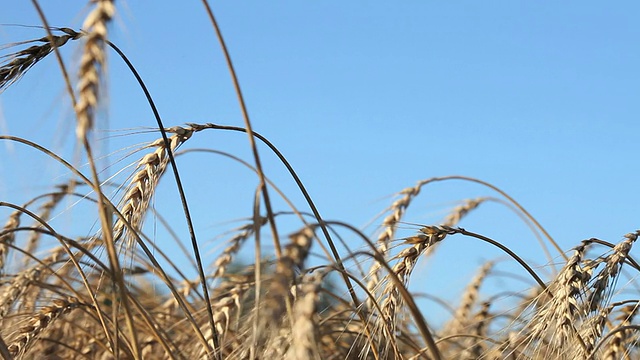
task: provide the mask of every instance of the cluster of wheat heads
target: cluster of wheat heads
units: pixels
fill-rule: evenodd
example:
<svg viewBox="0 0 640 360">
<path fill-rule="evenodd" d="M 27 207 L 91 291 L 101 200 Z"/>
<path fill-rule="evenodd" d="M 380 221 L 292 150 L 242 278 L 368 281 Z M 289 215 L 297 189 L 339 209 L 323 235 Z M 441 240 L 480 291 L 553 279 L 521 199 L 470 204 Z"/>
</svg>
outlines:
<svg viewBox="0 0 640 360">
<path fill-rule="evenodd" d="M 519 204 L 498 188 L 478 180 L 456 176 L 427 179 L 398 193 L 397 198 L 384 212 L 380 229 L 370 236 L 343 222 L 323 220 L 289 163 L 267 139 L 252 131 L 247 117 L 245 128 L 196 123 L 165 128 L 158 117 L 158 139 L 136 149 L 134 166 L 121 169 L 129 175 L 121 185 L 102 179 L 94 161 L 92 131 L 109 47 L 131 65 L 118 48 L 107 40 L 107 26 L 115 11 L 112 1 L 97 1 L 80 31 L 64 28 L 49 28 L 42 13 L 45 36 L 15 45 L 24 47 L 3 56 L 0 71 L 0 92 L 15 84 L 31 68 L 54 52 L 67 75 L 58 48 L 74 42 L 83 44 L 76 92 L 66 74 L 67 86 L 77 118 L 76 134 L 89 164 L 83 170 L 31 140 L 2 134 L 0 140 L 32 147 L 68 169 L 68 181 L 51 185 L 50 191 L 16 205 L 0 199 L 0 205 L 7 215 L 0 233 L 0 355 L 5 359 L 537 359 L 632 359 L 640 356 L 635 318 L 638 304 L 636 273 L 640 268 L 629 253 L 640 232 L 627 233 L 619 243 L 587 238 L 566 254 L 545 231 Z M 255 141 L 263 142 L 281 158 L 307 198 L 308 215 L 292 203 L 290 212 L 272 210 L 267 188 L 287 198 L 262 172 L 257 151 L 254 166 L 244 163 L 261 179 L 251 220 L 231 232 L 222 250 L 210 256 L 201 256 L 195 234 L 177 234 L 178 243 L 193 243 L 194 278 L 190 278 L 152 240 L 143 221 L 150 216 L 160 219 L 161 213 L 148 214 L 161 178 L 172 175 L 179 186 L 176 158 L 191 138 L 213 130 L 248 132 L 253 150 Z M 417 263 L 435 257 L 435 249 L 454 236 L 464 236 L 488 243 L 504 252 L 527 275 L 527 288 L 479 292 L 485 280 L 498 275 L 495 262 L 488 262 L 473 276 L 456 306 L 446 305 L 447 322 L 435 327 L 432 314 L 421 309 L 409 285 Z M 505 204 L 521 215 L 545 244 L 556 247 L 557 253 L 549 261 L 562 261 L 557 270 L 543 271 L 525 262 L 507 246 L 488 237 L 457 227 L 460 220 L 487 200 Z M 461 180 L 479 183 L 501 195 L 466 200 L 439 224 L 421 226 L 413 236 L 401 237 L 396 234 L 408 208 L 424 187 L 436 181 Z M 86 204 L 98 220 L 99 230 L 94 230 L 94 221 L 74 223 L 74 233 L 65 233 L 51 220 L 64 202 Z M 299 218 L 300 229 L 281 239 L 275 219 L 292 214 Z M 255 252 L 253 264 L 235 263 L 242 249 Z M 427 296 L 442 302 L 436 289 Z"/>
</svg>

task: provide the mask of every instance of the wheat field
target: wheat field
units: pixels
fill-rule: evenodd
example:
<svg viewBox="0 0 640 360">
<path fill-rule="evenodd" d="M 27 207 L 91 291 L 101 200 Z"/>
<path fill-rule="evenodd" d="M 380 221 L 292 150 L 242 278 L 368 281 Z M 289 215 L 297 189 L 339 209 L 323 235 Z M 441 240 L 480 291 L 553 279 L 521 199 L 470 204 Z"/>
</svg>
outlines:
<svg viewBox="0 0 640 360">
<path fill-rule="evenodd" d="M 57 62 L 75 121 L 75 158 L 67 158 L 27 138 L 2 133 L 0 139 L 43 156 L 64 171 L 37 196 L 18 204 L 0 200 L 5 216 L 0 233 L 0 353 L 4 359 L 513 359 L 633 359 L 640 357 L 636 317 L 639 304 L 637 275 L 640 265 L 629 255 L 640 231 L 631 229 L 614 242 L 593 238 L 576 241 L 572 249 L 563 249 L 529 212 L 500 188 L 483 180 L 462 176 L 440 176 L 423 180 L 398 192 L 379 218 L 377 229 L 371 234 L 342 221 L 324 219 L 292 166 L 276 145 L 253 129 L 224 39 L 208 4 L 204 4 L 233 79 L 244 118 L 244 126 L 197 123 L 165 124 L 137 68 L 108 36 L 117 8 L 112 0 L 93 1 L 81 29 L 50 27 L 46 13 L 40 12 L 39 36 L 3 47 L 0 71 L 0 93 L 9 91 L 43 61 Z M 215 132 L 236 132 L 248 139 L 250 161 L 222 154 L 247 167 L 258 185 L 253 191 L 253 209 L 237 228 L 217 234 L 196 234 L 187 200 L 179 170 L 180 160 L 191 152 L 216 150 L 189 147 L 195 138 L 204 138 Z M 152 130 L 143 130 L 155 140 L 129 144 L 119 162 L 100 156 L 100 139 L 96 134 L 96 123 L 108 77 L 107 62 L 120 62 L 129 68 L 157 121 Z M 505 258 L 485 262 L 467 282 L 457 302 L 450 303 L 433 288 L 427 295 L 411 291 L 411 279 L 419 274 L 418 264 L 439 257 L 438 247 L 461 236 L 497 249 Z M 540 240 L 540 251 L 549 254 L 547 265 L 531 264 L 501 242 L 459 226 L 462 219 L 487 202 L 502 204 L 518 214 Z M 405 214 L 424 188 L 446 180 L 474 183 L 497 195 L 461 200 L 440 223 L 406 224 Z M 174 234 L 169 226 L 161 232 L 174 240 L 167 249 L 154 240 L 164 215 L 153 203 L 159 191 L 167 191 L 167 183 L 182 201 L 170 214 L 186 223 L 186 231 Z M 263 171 L 260 149 L 266 149 L 280 160 L 305 200 L 295 205 Z M 509 262 L 520 270 L 521 287 L 480 291 L 489 278 L 506 276 L 496 269 L 500 262 Z M 190 257 L 189 271 L 171 255 L 178 246 Z M 441 305 L 437 314 L 420 306 L 422 296 Z M 76 46 L 78 61 L 67 61 L 60 50 Z M 64 225 L 59 213 L 73 213 L 73 226 Z M 281 218 L 295 218 L 296 230 L 282 226 Z M 203 246 L 202 237 L 215 238 L 216 247 Z M 287 209 L 275 205 L 274 198 L 284 199 Z M 399 229 L 411 229 L 410 236 L 399 235 Z M 244 252 L 252 255 L 250 262 L 240 256 Z"/>
</svg>

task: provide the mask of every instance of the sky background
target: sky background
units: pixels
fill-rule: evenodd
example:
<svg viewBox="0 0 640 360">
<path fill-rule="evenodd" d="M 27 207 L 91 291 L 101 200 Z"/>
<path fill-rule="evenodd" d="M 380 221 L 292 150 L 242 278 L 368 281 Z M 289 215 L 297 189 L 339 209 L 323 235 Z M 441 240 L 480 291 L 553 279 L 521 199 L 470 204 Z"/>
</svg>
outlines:
<svg viewBox="0 0 640 360">
<path fill-rule="evenodd" d="M 374 218 L 393 201 L 392 194 L 433 176 L 466 175 L 497 185 L 521 203 L 567 251 L 585 238 L 595 237 L 615 242 L 639 227 L 637 148 L 640 78 L 640 24 L 637 20 L 640 4 L 631 0 L 605 4 L 597 1 L 567 2 L 496 1 L 467 2 L 259 1 L 220 1 L 212 4 L 236 68 L 254 128 L 273 142 L 292 164 L 325 218 L 342 220 L 373 233 L 382 220 Z M 209 122 L 241 126 L 243 122 L 223 56 L 201 2 L 119 1 L 110 37 L 130 58 L 147 84 L 167 126 Z M 74 120 L 55 58 L 42 60 L 19 82 L 0 95 L 0 132 L 31 139 L 74 160 Z M 257 177 L 233 161 L 212 154 L 191 154 L 178 160 L 199 234 L 208 251 L 220 250 L 213 236 L 244 223 L 234 221 L 250 215 Z M 101 142 L 102 167 L 112 163 L 105 176 L 137 161 L 142 155 L 125 156 L 159 135 L 139 132 L 156 124 L 138 86 L 115 54 L 109 55 L 108 94 L 95 135 Z M 432 262 L 418 265 L 415 291 L 434 291 L 454 298 L 484 260 L 504 258 L 501 251 L 472 239 L 456 236 L 446 240 Z M 0 145 L 0 200 L 22 203 L 66 178 L 66 171 L 31 149 L 5 142 Z M 459 225 L 498 240 L 535 265 L 547 263 L 530 229 L 502 204 L 487 203 L 471 214 Z M 429 184 L 412 204 L 404 221 L 421 224 L 438 223 L 462 199 L 498 195 L 483 186 L 458 181 Z M 42 30 L 13 27 L 5 24 L 40 25 L 39 19 L 30 2 L 21 0 L 0 15 L 0 44 L 42 37 Z M 246 135 L 211 130 L 194 136 L 182 149 L 207 148 L 228 152 L 252 162 Z M 41 1 L 50 25 L 80 28 L 88 10 L 84 1 L 69 1 L 64 4 Z M 307 208 L 286 171 L 266 148 L 260 147 L 266 173 L 303 211 Z M 155 204 L 187 241 L 176 192 L 167 176 Z M 68 64 L 78 64 L 80 55 L 79 41 L 62 49 Z M 300 223 L 283 221 L 283 234 L 294 230 Z M 414 234 L 418 226 L 405 226 L 404 236 Z M 354 236 L 350 244 L 357 249 L 363 247 Z M 70 215 L 60 226 L 73 227 Z M 278 210 L 288 209 L 276 199 Z"/>
</svg>

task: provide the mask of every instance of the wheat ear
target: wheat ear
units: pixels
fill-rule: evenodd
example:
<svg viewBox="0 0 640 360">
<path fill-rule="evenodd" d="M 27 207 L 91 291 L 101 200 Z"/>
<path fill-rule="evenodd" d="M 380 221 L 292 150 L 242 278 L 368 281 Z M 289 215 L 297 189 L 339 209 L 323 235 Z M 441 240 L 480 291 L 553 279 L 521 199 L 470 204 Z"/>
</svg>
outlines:
<svg viewBox="0 0 640 360">
<path fill-rule="evenodd" d="M 476 209 L 477 207 L 488 199 L 487 197 L 477 197 L 479 198 L 469 199 L 465 200 L 463 204 L 456 206 L 445 218 L 442 224 L 448 226 L 453 227 L 457 225 L 468 213 Z"/>
<path fill-rule="evenodd" d="M 6 315 L 20 295 L 34 282 L 38 280 L 42 271 L 41 267 L 34 267 L 34 268 L 20 272 L 11 282 L 10 284 L 3 289 L 4 290 L 0 295 L 0 323 L 1 325 Z"/>
<path fill-rule="evenodd" d="M 290 290 L 294 280 L 296 268 L 301 269 L 310 249 L 314 235 L 313 231 L 310 227 L 306 227 L 298 232 L 290 235 L 290 243 L 285 246 L 283 253 L 276 263 L 276 267 L 271 284 L 270 289 L 265 299 L 265 319 L 270 322 L 278 322 L 282 321 L 282 316 L 285 311 L 285 305 L 290 296 Z"/>
<path fill-rule="evenodd" d="M 189 128 L 173 127 L 175 128 L 167 129 L 175 134 L 168 138 L 170 146 L 169 149 L 166 148 L 164 140 L 161 138 L 155 141 L 147 147 L 156 149 L 153 152 L 146 155 L 140 160 L 137 167 L 137 171 L 132 177 L 122 200 L 120 212 L 124 218 L 132 227 L 136 231 L 140 230 L 147 210 L 154 192 L 159 180 L 164 173 L 169 162 L 168 151 L 174 152 L 179 146 L 191 137 L 194 131 Z M 127 227 L 125 221 L 119 218 L 114 226 L 114 239 L 117 241 L 122 237 Z"/>
<path fill-rule="evenodd" d="M 419 194 L 423 183 L 418 183 L 416 186 L 403 189 L 399 194 L 404 195 L 399 199 L 393 202 L 389 209 L 391 213 L 383 220 L 382 224 L 384 228 L 378 237 L 376 243 L 379 251 L 383 256 L 387 256 L 390 241 L 393 239 L 398 222 L 402 219 L 403 215 L 413 199 Z M 380 280 L 379 273 L 382 266 L 375 260 L 368 272 L 367 290 L 372 294 L 376 294 Z M 374 308 L 371 299 L 367 299 L 367 307 Z"/>
<path fill-rule="evenodd" d="M 483 339 L 487 337 L 486 331 L 488 326 L 488 321 L 490 317 L 489 311 L 491 304 L 490 302 L 484 302 L 478 312 L 474 317 L 471 335 L 474 337 L 470 338 L 472 342 L 471 345 L 464 350 L 461 359 L 475 360 L 481 358 L 485 352 L 487 348 L 485 341 Z"/>
<path fill-rule="evenodd" d="M 252 223 L 244 225 L 240 228 L 240 232 L 228 241 L 229 245 L 224 249 L 222 253 L 214 262 L 215 269 L 213 277 L 218 278 L 224 275 L 228 266 L 232 261 L 234 256 L 240 248 L 246 239 L 254 233 L 256 226 Z M 261 217 L 260 226 L 265 225 L 268 219 L 265 217 Z"/>
<path fill-rule="evenodd" d="M 629 331 L 623 330 L 615 333 L 604 352 L 603 360 L 616 360 L 621 358 L 628 350 L 624 348 L 625 343 L 629 337 Z M 629 325 L 635 316 L 638 310 L 638 304 L 625 306 L 621 311 L 620 314 L 616 319 L 618 322 L 617 329 Z"/>
<path fill-rule="evenodd" d="M 53 304 L 45 307 L 33 318 L 29 320 L 29 324 L 21 328 L 19 336 L 9 346 L 9 350 L 14 357 L 22 357 L 36 338 L 45 330 L 60 316 L 80 306 L 80 302 L 74 298 L 70 298 L 66 300 L 59 299 L 53 300 Z"/>
<path fill-rule="evenodd" d="M 80 63 L 78 88 L 79 96 L 76 106 L 77 121 L 76 134 L 78 138 L 82 143 L 87 137 L 87 132 L 93 128 L 94 113 L 97 107 L 99 95 L 99 86 L 101 74 L 106 66 L 106 59 L 107 25 L 115 13 L 115 8 L 112 0 L 97 0 L 95 8 L 88 15 L 83 24 L 84 31 L 86 32 L 86 38 L 83 52 Z"/>
<path fill-rule="evenodd" d="M 586 286 L 590 278 L 590 273 L 584 270 L 581 263 L 587 247 L 591 241 L 587 239 L 574 249 L 574 253 L 552 283 L 547 289 L 553 297 L 540 305 L 538 310 L 527 326 L 531 331 L 528 335 L 530 341 L 540 341 L 544 339 L 549 342 L 547 349 L 556 349 L 558 352 L 566 348 L 566 344 L 580 343 L 582 347 L 586 346 L 574 326 L 585 316 L 584 310 L 580 303 Z M 536 347 L 543 344 L 535 344 L 534 351 L 541 350 Z M 561 356 L 557 352 L 555 356 Z"/>
<path fill-rule="evenodd" d="M 469 325 L 471 320 L 470 317 L 473 306 L 476 305 L 479 294 L 479 289 L 481 285 L 494 265 L 494 262 L 486 262 L 479 270 L 472 280 L 467 286 L 462 296 L 462 300 L 455 312 L 450 322 L 444 326 L 442 333 L 443 336 L 457 334 L 464 330 Z"/>
<path fill-rule="evenodd" d="M 226 339 L 228 333 L 231 328 L 231 320 L 234 315 L 239 315 L 242 310 L 242 297 L 253 287 L 252 275 L 246 275 L 245 274 L 228 276 L 227 280 L 221 283 L 216 289 L 216 293 L 221 295 L 214 295 L 212 304 L 213 310 L 213 314 L 216 325 L 217 334 L 221 340 L 221 346 L 224 348 L 228 343 Z M 209 327 L 205 335 L 209 340 L 211 337 L 211 330 Z"/>
<path fill-rule="evenodd" d="M 258 335 L 260 345 L 264 344 L 263 356 L 282 358 L 286 350 L 285 346 L 289 344 L 288 337 L 290 336 L 291 326 L 284 326 L 283 319 L 287 319 L 292 324 L 294 320 L 289 316 L 283 316 L 292 314 L 292 298 L 291 289 L 295 286 L 296 272 L 302 269 L 312 243 L 314 232 L 311 227 L 306 227 L 301 230 L 289 236 L 290 241 L 284 248 L 281 256 L 276 262 L 275 271 L 271 278 L 268 291 L 265 295 L 264 309 L 258 321 Z"/>
<path fill-rule="evenodd" d="M 291 345 L 288 349 L 285 355 L 285 360 L 313 359 L 320 360 L 320 353 L 318 341 L 318 329 L 316 308 L 319 297 L 319 291 L 324 275 L 321 271 L 312 275 L 304 276 L 300 288 L 300 293 L 296 297 L 293 310 L 294 320 L 294 324 L 291 333 Z"/>
<path fill-rule="evenodd" d="M 15 231 L 20 225 L 20 219 L 22 212 L 17 210 L 12 212 L 0 233 L 0 276 L 4 274 L 4 269 L 6 261 L 7 256 L 11 246 L 15 240 Z"/>
<path fill-rule="evenodd" d="M 625 235 L 625 240 L 617 244 L 613 249 L 613 253 L 606 259 L 606 263 L 603 269 L 596 275 L 587 304 L 589 312 L 597 311 L 604 303 L 607 299 L 606 293 L 611 281 L 615 280 L 615 279 L 619 273 L 620 268 L 626 259 L 633 244 L 640 235 L 640 230 L 634 233 L 629 233 Z"/>
<path fill-rule="evenodd" d="M 421 234 L 405 239 L 405 244 L 411 245 L 399 253 L 395 258 L 399 259 L 392 268 L 392 271 L 403 284 L 407 284 L 414 267 L 420 256 L 426 249 L 443 240 L 448 235 L 448 228 L 433 226 L 426 226 L 420 229 Z M 395 284 L 387 275 L 384 282 L 385 286 L 382 292 L 381 297 L 378 301 L 381 305 L 382 315 L 376 319 L 375 327 L 381 335 L 380 339 L 384 342 L 380 352 L 383 357 L 387 355 L 389 351 L 389 344 L 393 348 L 396 357 L 400 356 L 397 348 L 396 339 L 396 317 L 397 311 L 402 305 L 402 297 Z"/>
<path fill-rule="evenodd" d="M 460 221 L 472 211 L 476 209 L 479 205 L 488 200 L 490 198 L 484 197 L 479 197 L 474 199 L 468 199 L 464 200 L 463 204 L 456 206 L 444 219 L 442 223 L 443 226 L 454 227 L 459 224 Z M 424 255 L 425 257 L 432 256 L 437 248 L 437 246 L 431 246 L 425 251 Z"/>
<path fill-rule="evenodd" d="M 587 358 L 595 348 L 598 341 L 602 336 L 609 316 L 613 309 L 613 306 L 607 306 L 606 308 L 602 308 L 598 313 L 584 321 L 581 325 L 581 336 L 586 346 L 584 348 L 578 347 L 576 349 L 576 355 L 573 357 L 580 358 Z"/>
<path fill-rule="evenodd" d="M 44 43 L 41 45 L 35 45 L 12 54 L 6 57 L 12 60 L 0 67 L 0 93 L 17 81 L 32 67 L 37 63 L 43 59 L 53 51 L 54 47 L 60 47 L 64 45 L 70 40 L 76 40 L 83 35 L 68 28 L 59 28 L 66 35 L 54 36 L 52 44 L 47 36 L 27 42 L 35 42 Z"/>
<path fill-rule="evenodd" d="M 39 218 L 45 221 L 48 221 L 53 210 L 66 195 L 73 191 L 77 183 L 73 180 L 66 184 L 57 185 L 58 191 L 50 195 L 50 199 L 48 201 L 41 205 L 40 210 Z M 38 245 L 38 243 L 42 233 L 37 231 L 32 231 L 26 243 L 25 252 L 30 254 L 34 252 Z M 30 260 L 29 256 L 24 258 L 25 264 Z"/>
</svg>

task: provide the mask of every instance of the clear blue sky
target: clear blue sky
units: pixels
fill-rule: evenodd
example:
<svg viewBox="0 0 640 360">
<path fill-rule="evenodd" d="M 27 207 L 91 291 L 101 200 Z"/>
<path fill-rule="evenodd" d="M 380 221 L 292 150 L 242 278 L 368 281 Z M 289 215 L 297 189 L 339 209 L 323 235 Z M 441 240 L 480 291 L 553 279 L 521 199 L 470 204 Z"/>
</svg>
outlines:
<svg viewBox="0 0 640 360">
<path fill-rule="evenodd" d="M 296 169 L 325 217 L 363 226 L 393 200 L 388 196 L 425 178 L 455 174 L 473 176 L 499 186 L 523 204 L 567 250 L 584 238 L 597 237 L 614 242 L 640 226 L 636 135 L 640 134 L 639 7 L 639 2 L 548 2 L 514 1 L 443 2 L 429 1 L 388 2 L 340 1 L 304 2 L 290 1 L 213 2 L 213 6 L 240 79 L 254 127 L 278 146 Z M 243 125 L 221 52 L 200 2 L 117 1 L 117 19 L 112 27 L 112 39 L 127 54 L 143 76 L 168 126 L 191 122 Z M 73 158 L 73 118 L 57 65 L 52 57 L 37 65 L 23 80 L 0 96 L 3 132 L 34 139 Z M 193 155 L 180 161 L 202 241 L 212 238 L 206 232 L 226 221 L 249 215 L 256 178 L 236 163 L 211 155 Z M 0 198 L 23 203 L 26 190 L 37 194 L 64 172 L 30 150 L 0 143 Z M 133 134 L 138 128 L 154 126 L 152 115 L 136 84 L 114 53 L 110 58 L 108 111 L 104 110 L 100 128 L 129 129 L 121 134 Z M 545 262 L 532 234 L 518 218 L 499 204 L 487 204 L 471 214 L 460 226 L 497 239 L 531 261 Z M 450 270 L 439 270 L 440 265 L 424 266 L 417 270 L 453 282 L 445 287 L 458 291 L 481 261 L 502 256 L 499 251 L 475 240 L 453 237 L 435 258 Z M 413 204 L 405 221 L 436 224 L 458 200 L 496 194 L 477 185 L 453 182 L 430 185 Z M 196 135 L 184 148 L 207 147 L 230 152 L 251 161 L 246 136 L 212 131 Z M 79 28 L 86 13 L 85 2 L 72 0 L 62 5 L 42 1 L 51 25 Z M 304 210 L 304 204 L 284 169 L 266 149 L 262 148 L 267 174 Z M 0 14 L 0 23 L 40 24 L 29 1 L 19 1 Z M 0 43 L 42 37 L 42 31 L 1 26 Z M 104 154 L 157 137 L 145 134 L 111 138 L 102 149 Z M 155 203 L 165 213 L 178 205 L 168 177 L 163 184 L 166 198 Z M 68 63 L 79 62 L 79 50 L 75 43 L 64 52 Z M 29 165 L 37 166 L 39 182 L 34 186 Z M 180 212 L 174 212 L 176 226 L 181 232 Z M 111 175 L 135 156 L 108 170 Z M 118 153 L 109 158 L 112 163 L 124 154 Z"/>
</svg>

